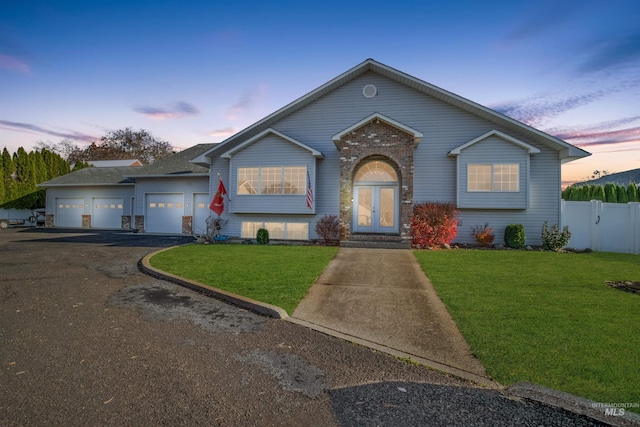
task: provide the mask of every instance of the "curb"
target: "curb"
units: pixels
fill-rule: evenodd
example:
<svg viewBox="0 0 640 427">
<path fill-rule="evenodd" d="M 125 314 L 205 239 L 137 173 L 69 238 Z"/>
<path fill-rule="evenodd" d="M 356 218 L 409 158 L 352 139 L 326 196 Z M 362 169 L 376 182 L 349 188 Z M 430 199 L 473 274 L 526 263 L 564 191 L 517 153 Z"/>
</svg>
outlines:
<svg viewBox="0 0 640 427">
<path fill-rule="evenodd" d="M 193 290 L 197 292 L 231 304 L 259 314 L 265 316 L 280 319 L 285 319 L 289 317 L 285 310 L 279 307 L 264 303 L 213 287 L 156 269 L 150 265 L 149 261 L 151 257 L 157 254 L 175 248 L 169 247 L 152 253 L 145 256 L 140 262 L 139 266 L 141 270 L 148 275 L 180 285 Z"/>
<path fill-rule="evenodd" d="M 551 406 L 561 408 L 570 412 L 585 416 L 612 426 L 627 427 L 636 427 L 640 426 L 640 415 L 624 410 L 624 404 L 620 403 L 600 403 L 567 393 L 544 387 L 533 383 L 520 382 L 510 385 L 505 391 L 506 395 L 536 401 Z M 611 411 L 610 415 L 605 412 L 607 409 Z"/>
</svg>

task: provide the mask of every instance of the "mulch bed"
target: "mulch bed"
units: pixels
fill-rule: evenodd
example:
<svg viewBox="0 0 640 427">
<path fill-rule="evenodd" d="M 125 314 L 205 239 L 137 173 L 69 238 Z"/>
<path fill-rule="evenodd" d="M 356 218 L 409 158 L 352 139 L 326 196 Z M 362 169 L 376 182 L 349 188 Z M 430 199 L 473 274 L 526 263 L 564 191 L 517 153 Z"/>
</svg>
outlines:
<svg viewBox="0 0 640 427">
<path fill-rule="evenodd" d="M 611 281 L 607 281 L 606 284 L 611 287 L 615 289 L 619 289 L 620 290 L 637 294 L 640 294 L 640 282 L 624 281 L 619 281 L 615 282 Z"/>
</svg>

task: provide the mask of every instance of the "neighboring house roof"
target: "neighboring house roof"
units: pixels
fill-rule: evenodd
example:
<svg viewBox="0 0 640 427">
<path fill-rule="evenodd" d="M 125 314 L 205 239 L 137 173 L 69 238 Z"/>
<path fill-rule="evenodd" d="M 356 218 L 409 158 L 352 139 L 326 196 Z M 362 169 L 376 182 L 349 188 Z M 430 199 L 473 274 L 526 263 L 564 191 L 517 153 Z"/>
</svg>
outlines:
<svg viewBox="0 0 640 427">
<path fill-rule="evenodd" d="M 287 141 L 304 149 L 309 151 L 314 157 L 322 159 L 324 158 L 324 155 L 319 151 L 312 148 L 307 145 L 271 128 L 270 128 L 240 144 L 236 146 L 230 150 L 222 154 L 221 157 L 226 158 L 231 158 L 236 152 L 240 151 L 245 148 L 257 141 L 268 135 L 272 134 L 277 136 Z"/>
<path fill-rule="evenodd" d="M 124 166 L 119 167 L 94 167 L 84 168 L 71 173 L 60 176 L 48 181 L 38 184 L 39 187 L 84 186 L 109 185 L 134 185 L 133 181 L 124 176 L 131 173 L 140 167 Z"/>
<path fill-rule="evenodd" d="M 495 136 L 506 141 L 518 146 L 526 151 L 530 154 L 535 154 L 540 153 L 539 149 L 528 144 L 516 138 L 515 138 L 496 130 L 492 130 L 470 141 L 455 148 L 448 153 L 448 156 L 451 157 L 459 155 L 461 151 L 468 147 L 473 145 L 490 137 Z"/>
<path fill-rule="evenodd" d="M 182 151 L 163 158 L 143 167 L 133 168 L 127 176 L 131 178 L 145 177 L 188 176 L 209 176 L 209 168 L 190 162 L 190 160 L 212 149 L 216 144 L 199 144 Z"/>
<path fill-rule="evenodd" d="M 611 183 L 623 185 L 627 185 L 631 182 L 638 184 L 640 184 L 640 168 L 626 171 L 615 173 L 605 175 L 597 179 L 581 182 L 574 184 L 578 186 L 588 184 L 597 184 L 604 185 L 608 183 Z"/>
<path fill-rule="evenodd" d="M 136 177 L 197 176 L 208 176 L 209 169 L 192 163 L 188 160 L 211 148 L 216 144 L 200 144 L 183 151 L 173 154 L 146 166 L 93 167 L 85 168 L 50 180 L 37 185 L 41 187 L 72 186 L 119 185 L 133 185 Z"/>
<path fill-rule="evenodd" d="M 326 95 L 332 91 L 367 72 L 372 71 L 461 109 L 494 123 L 507 130 L 523 133 L 533 140 L 556 149 L 562 162 L 566 162 L 591 155 L 589 153 L 564 141 L 493 110 L 390 67 L 371 59 L 365 61 L 261 120 L 234 135 L 191 160 L 194 163 L 205 166 L 211 163 L 208 159 L 230 150 L 235 146 L 271 127 L 278 121 Z"/>
<path fill-rule="evenodd" d="M 139 167 L 144 165 L 137 159 L 127 159 L 123 160 L 90 160 L 86 162 L 95 167 L 113 167 L 126 166 Z"/>
</svg>

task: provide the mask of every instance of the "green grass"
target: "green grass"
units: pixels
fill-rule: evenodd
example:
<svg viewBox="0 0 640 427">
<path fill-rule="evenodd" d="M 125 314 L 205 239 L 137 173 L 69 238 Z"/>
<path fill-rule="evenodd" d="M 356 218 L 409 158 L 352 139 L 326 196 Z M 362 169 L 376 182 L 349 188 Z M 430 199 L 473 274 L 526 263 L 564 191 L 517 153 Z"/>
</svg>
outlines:
<svg viewBox="0 0 640 427">
<path fill-rule="evenodd" d="M 587 254 L 515 251 L 456 250 L 452 251 L 414 251 L 415 255 L 475 353 L 493 378 L 505 385 L 520 381 L 532 382 L 605 403 L 640 403 L 640 296 L 609 288 L 604 281 L 632 280 L 640 282 L 640 256 L 597 252 Z M 640 413 L 638 408 L 629 409 Z"/>
<path fill-rule="evenodd" d="M 337 247 L 252 245 L 194 245 L 180 246 L 154 255 L 149 262 L 153 267 L 217 288 L 280 307 L 291 314 L 337 251 Z"/>
</svg>

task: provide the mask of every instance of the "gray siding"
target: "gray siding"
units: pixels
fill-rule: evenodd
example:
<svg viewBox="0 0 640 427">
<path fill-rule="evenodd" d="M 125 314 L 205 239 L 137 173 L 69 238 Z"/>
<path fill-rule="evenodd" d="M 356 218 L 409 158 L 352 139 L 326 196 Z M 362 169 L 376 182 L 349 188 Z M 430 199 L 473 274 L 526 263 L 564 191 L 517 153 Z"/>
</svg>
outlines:
<svg viewBox="0 0 640 427">
<path fill-rule="evenodd" d="M 135 215 L 145 215 L 145 194 L 152 193 L 182 193 L 184 196 L 184 211 L 183 216 L 193 216 L 193 194 L 207 192 L 208 188 L 208 177 L 175 178 L 166 177 L 168 178 L 136 178 L 135 203 Z"/>
<path fill-rule="evenodd" d="M 108 198 L 123 197 L 123 215 L 131 215 L 131 199 L 134 195 L 134 189 L 133 185 L 123 185 L 121 186 L 90 186 L 56 187 L 48 187 L 46 191 L 46 205 L 45 210 L 46 214 L 55 214 L 56 199 L 63 198 L 82 198 L 84 205 L 84 215 L 92 215 L 92 203 L 94 198 Z"/>
<path fill-rule="evenodd" d="M 315 213 L 306 206 L 306 180 L 305 178 L 305 193 L 296 195 L 237 195 L 237 188 L 238 167 L 267 167 L 300 166 L 306 167 L 312 181 L 312 188 L 315 188 L 314 182 L 316 158 L 307 150 L 303 148 L 272 134 L 252 144 L 233 155 L 230 162 L 230 173 L 229 184 L 226 188 L 233 202 L 230 205 L 230 212 L 237 213 L 257 213 L 274 214 L 278 213 L 299 214 L 312 214 Z"/>
<path fill-rule="evenodd" d="M 462 150 L 458 158 L 457 206 L 461 208 L 511 209 L 526 209 L 528 200 L 528 181 L 529 155 L 526 150 L 502 139 L 497 137 L 490 137 Z M 468 192 L 468 164 L 495 164 L 498 163 L 519 164 L 519 192 Z"/>
<path fill-rule="evenodd" d="M 501 131 L 540 149 L 542 152 L 531 157 L 528 170 L 529 178 L 529 208 L 518 210 L 502 210 L 462 209 L 461 214 L 462 222 L 457 241 L 471 243 L 470 226 L 487 222 L 500 234 L 508 223 L 522 223 L 529 236 L 528 242 L 539 245 L 542 222 L 559 223 L 560 201 L 560 165 L 557 152 L 524 135 L 502 128 L 491 122 L 373 72 L 368 72 L 273 124 L 273 128 L 323 153 L 326 159 L 317 161 L 314 188 L 315 202 L 315 215 L 310 220 L 310 238 L 315 238 L 315 221 L 325 214 L 338 215 L 340 190 L 339 173 L 339 154 L 332 140 L 332 136 L 373 113 L 378 112 L 423 133 L 424 137 L 416 150 L 414 160 L 414 202 L 430 200 L 456 202 L 456 158 L 447 157 L 449 151 L 493 129 Z M 221 173 L 226 185 L 234 178 L 227 159 L 215 158 L 212 163 L 209 194 L 214 194 L 218 186 L 217 172 Z M 239 235 L 242 216 L 225 211 L 223 217 L 228 219 L 228 235 Z M 362 88 L 367 84 L 375 84 L 379 95 L 369 99 L 362 96 Z M 287 155 L 274 149 L 267 155 L 279 157 L 278 163 L 282 163 Z M 235 188 L 228 186 L 233 207 Z M 261 144 L 261 149 L 268 144 Z"/>
</svg>

